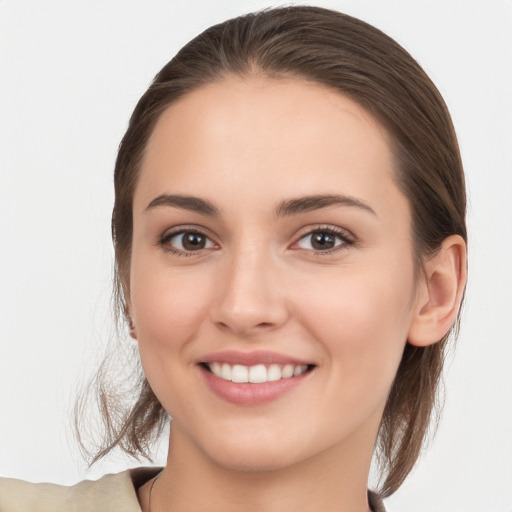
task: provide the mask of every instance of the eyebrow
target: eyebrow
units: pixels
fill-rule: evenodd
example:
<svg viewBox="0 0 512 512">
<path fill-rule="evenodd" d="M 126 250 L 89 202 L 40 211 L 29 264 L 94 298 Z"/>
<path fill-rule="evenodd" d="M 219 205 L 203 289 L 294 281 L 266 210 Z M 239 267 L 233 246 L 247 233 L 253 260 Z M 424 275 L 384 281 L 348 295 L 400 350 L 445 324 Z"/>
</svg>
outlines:
<svg viewBox="0 0 512 512">
<path fill-rule="evenodd" d="M 298 214 L 333 206 L 343 206 L 356 207 L 364 210 L 376 216 L 375 211 L 367 204 L 359 199 L 350 196 L 327 194 L 318 194 L 283 201 L 278 205 L 274 212 L 277 217 L 293 216 Z M 193 196 L 188 196 L 176 194 L 162 194 L 151 201 L 146 208 L 146 211 L 162 206 L 166 206 L 178 208 L 199 213 L 200 214 L 215 217 L 220 217 L 220 212 L 219 208 L 209 201 Z"/>
<path fill-rule="evenodd" d="M 220 213 L 219 209 L 212 203 L 206 200 L 192 196 L 162 194 L 151 201 L 146 208 L 146 211 L 161 206 L 169 206 L 199 213 L 204 215 L 218 217 Z"/>
<path fill-rule="evenodd" d="M 356 207 L 364 210 L 376 216 L 375 211 L 367 204 L 359 199 L 349 196 L 342 195 L 322 194 L 317 195 L 307 196 L 284 201 L 277 207 L 275 212 L 276 216 L 289 216 L 333 206 L 343 206 Z"/>
</svg>

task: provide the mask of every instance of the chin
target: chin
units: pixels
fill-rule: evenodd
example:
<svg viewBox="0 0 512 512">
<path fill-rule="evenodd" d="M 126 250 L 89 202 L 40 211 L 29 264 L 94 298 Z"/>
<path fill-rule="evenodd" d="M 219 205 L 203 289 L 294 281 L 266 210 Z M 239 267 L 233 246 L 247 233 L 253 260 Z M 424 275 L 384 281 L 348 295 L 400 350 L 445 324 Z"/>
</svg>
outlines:
<svg viewBox="0 0 512 512">
<path fill-rule="evenodd" d="M 238 433 L 229 432 L 227 428 L 222 436 L 210 436 L 200 448 L 203 453 L 215 464 L 230 470 L 245 472 L 256 472 L 275 471 L 293 466 L 311 457 L 318 451 L 323 451 L 324 447 L 320 446 L 317 439 L 313 446 L 304 439 L 297 439 L 290 430 L 286 436 L 278 429 L 269 430 L 264 428 L 256 429 L 252 428 Z"/>
<path fill-rule="evenodd" d="M 261 446 L 252 445 L 254 446 L 236 447 L 232 447 L 220 451 L 220 453 L 214 452 L 210 454 L 211 459 L 218 465 L 227 469 L 240 472 L 261 472 L 276 471 L 293 465 L 299 461 L 300 457 L 295 458 L 289 455 L 287 456 L 280 451 L 265 447 L 263 450 Z"/>
</svg>

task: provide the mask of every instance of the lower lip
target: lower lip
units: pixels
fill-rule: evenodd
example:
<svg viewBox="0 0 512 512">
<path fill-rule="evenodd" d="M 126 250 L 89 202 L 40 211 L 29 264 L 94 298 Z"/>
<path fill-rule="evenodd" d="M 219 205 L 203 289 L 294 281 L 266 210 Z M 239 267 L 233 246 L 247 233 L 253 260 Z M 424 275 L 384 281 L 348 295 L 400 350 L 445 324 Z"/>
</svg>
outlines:
<svg viewBox="0 0 512 512">
<path fill-rule="evenodd" d="M 311 372 L 311 370 L 305 372 L 300 375 L 275 381 L 262 383 L 237 383 L 225 380 L 216 376 L 200 365 L 200 369 L 210 389 L 220 398 L 228 402 L 239 405 L 245 405 L 249 406 L 263 404 L 275 400 L 300 385 Z"/>
</svg>

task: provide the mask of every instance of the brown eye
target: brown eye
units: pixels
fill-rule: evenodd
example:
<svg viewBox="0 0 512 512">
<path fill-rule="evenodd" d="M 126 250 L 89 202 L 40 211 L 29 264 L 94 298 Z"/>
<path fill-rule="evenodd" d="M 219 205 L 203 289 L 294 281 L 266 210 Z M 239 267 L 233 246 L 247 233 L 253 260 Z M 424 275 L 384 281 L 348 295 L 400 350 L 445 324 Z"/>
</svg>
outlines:
<svg viewBox="0 0 512 512">
<path fill-rule="evenodd" d="M 206 244 L 206 237 L 198 233 L 184 233 L 182 236 L 182 244 L 185 250 L 197 250 L 205 248 Z"/>
<path fill-rule="evenodd" d="M 299 248 L 313 251 L 324 252 L 338 248 L 351 243 L 351 242 L 341 235 L 333 231 L 327 230 L 315 230 L 302 237 L 297 243 Z"/>
<path fill-rule="evenodd" d="M 336 241 L 336 237 L 329 233 L 318 232 L 311 235 L 311 245 L 314 249 L 319 250 L 332 249 L 335 245 Z"/>
<path fill-rule="evenodd" d="M 208 237 L 202 233 L 194 231 L 183 231 L 171 235 L 164 240 L 164 243 L 170 247 L 170 248 L 179 252 L 192 252 L 210 248 L 214 246 L 213 242 Z"/>
</svg>

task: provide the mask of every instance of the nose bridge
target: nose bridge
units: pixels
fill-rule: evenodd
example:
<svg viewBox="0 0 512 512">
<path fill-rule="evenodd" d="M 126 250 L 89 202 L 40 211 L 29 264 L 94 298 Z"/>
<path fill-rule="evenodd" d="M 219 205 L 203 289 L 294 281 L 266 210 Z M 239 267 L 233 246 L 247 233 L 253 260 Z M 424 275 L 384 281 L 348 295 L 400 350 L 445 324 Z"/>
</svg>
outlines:
<svg viewBox="0 0 512 512">
<path fill-rule="evenodd" d="M 269 247 L 268 243 L 256 240 L 252 240 L 233 247 L 225 261 L 219 276 L 219 284 L 218 295 L 214 312 L 214 321 L 218 324 L 228 328 L 240 335 L 247 334 L 266 328 L 276 327 L 283 322 L 286 317 L 286 307 L 282 288 L 278 286 L 279 271 L 276 259 Z"/>
</svg>

